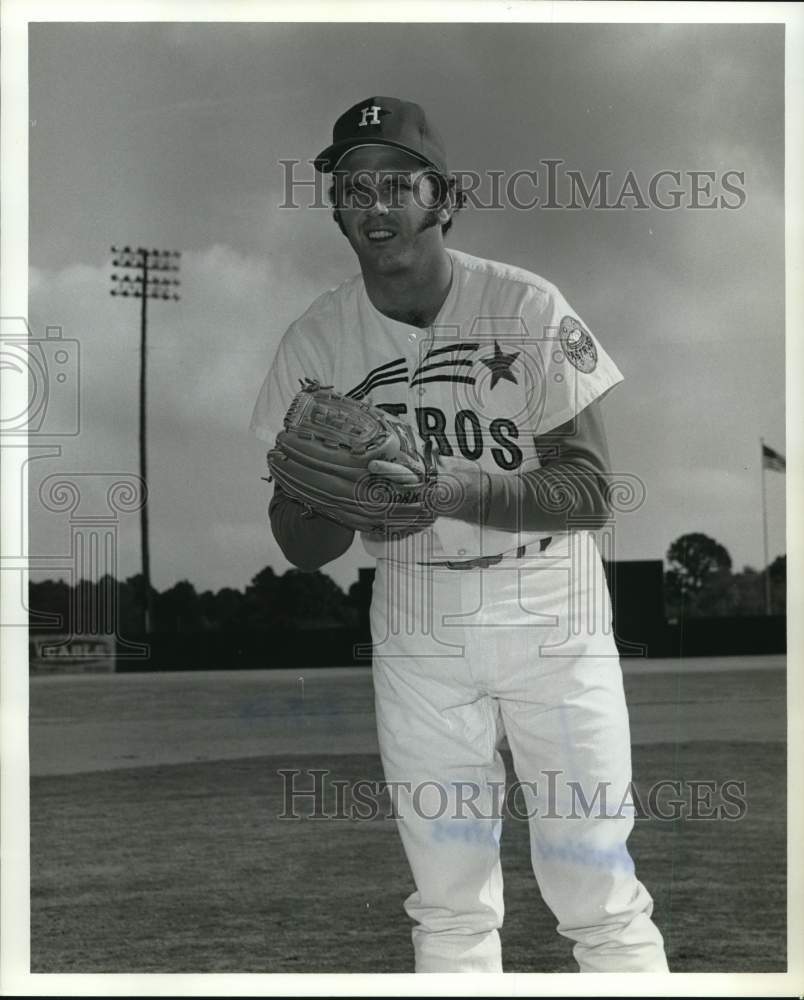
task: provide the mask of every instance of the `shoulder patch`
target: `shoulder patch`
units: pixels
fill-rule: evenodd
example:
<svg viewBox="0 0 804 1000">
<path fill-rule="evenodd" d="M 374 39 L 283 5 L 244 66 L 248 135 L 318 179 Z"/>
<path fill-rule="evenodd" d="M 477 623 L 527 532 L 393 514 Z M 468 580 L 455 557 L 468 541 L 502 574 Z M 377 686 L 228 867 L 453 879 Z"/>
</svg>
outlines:
<svg viewBox="0 0 804 1000">
<path fill-rule="evenodd" d="M 585 373 L 591 373 L 596 369 L 598 357 L 595 344 L 591 336 L 574 317 L 564 316 L 561 321 L 559 334 L 562 348 L 567 358 L 575 368 Z"/>
</svg>

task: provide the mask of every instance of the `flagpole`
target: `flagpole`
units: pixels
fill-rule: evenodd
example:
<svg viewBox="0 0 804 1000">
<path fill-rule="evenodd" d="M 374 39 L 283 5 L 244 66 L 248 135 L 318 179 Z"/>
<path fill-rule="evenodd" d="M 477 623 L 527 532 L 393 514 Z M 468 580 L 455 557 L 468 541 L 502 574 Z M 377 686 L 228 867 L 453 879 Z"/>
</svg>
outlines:
<svg viewBox="0 0 804 1000">
<path fill-rule="evenodd" d="M 760 440 L 761 448 L 761 457 L 760 464 L 761 470 L 763 537 L 764 563 L 765 601 L 765 609 L 766 615 L 771 615 L 771 592 L 770 587 L 769 564 L 767 517 L 765 473 L 764 440 L 761 436 Z"/>
</svg>

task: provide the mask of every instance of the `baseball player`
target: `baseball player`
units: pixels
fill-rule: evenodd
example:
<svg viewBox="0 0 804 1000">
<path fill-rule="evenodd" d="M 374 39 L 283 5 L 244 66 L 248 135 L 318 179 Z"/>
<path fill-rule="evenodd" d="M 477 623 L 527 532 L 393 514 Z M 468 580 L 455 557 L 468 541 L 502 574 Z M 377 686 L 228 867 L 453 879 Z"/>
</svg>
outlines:
<svg viewBox="0 0 804 1000">
<path fill-rule="evenodd" d="M 361 530 L 362 544 L 377 563 L 370 613 L 378 738 L 385 776 L 398 792 L 394 813 L 416 888 L 404 905 L 411 920 L 416 972 L 500 972 L 504 892 L 499 854 L 505 774 L 499 747 L 504 735 L 508 740 L 530 830 L 532 866 L 541 892 L 583 972 L 667 971 L 662 938 L 651 918 L 653 900 L 636 875 L 626 842 L 633 825 L 629 725 L 605 579 L 594 533 L 610 523 L 607 484 L 609 457 L 599 401 L 623 376 L 583 321 L 554 286 L 529 271 L 446 248 L 444 238 L 461 203 L 439 135 L 420 106 L 394 97 L 370 97 L 349 108 L 335 122 L 332 143 L 314 161 L 317 169 L 332 176 L 334 219 L 357 256 L 361 273 L 320 296 L 286 331 L 257 399 L 251 429 L 273 444 L 301 380 L 314 380 L 407 421 L 451 485 L 450 502 L 408 530 Z M 269 508 L 272 531 L 290 562 L 314 571 L 348 550 L 357 532 L 275 486 Z M 375 477 L 403 489 L 407 470 L 382 461 L 370 470 Z"/>
</svg>

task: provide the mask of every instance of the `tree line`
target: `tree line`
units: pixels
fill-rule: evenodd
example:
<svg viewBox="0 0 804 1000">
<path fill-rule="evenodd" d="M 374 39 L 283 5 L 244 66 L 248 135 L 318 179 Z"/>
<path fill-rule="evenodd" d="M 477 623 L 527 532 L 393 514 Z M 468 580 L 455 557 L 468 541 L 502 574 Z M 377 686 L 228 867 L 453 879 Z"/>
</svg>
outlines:
<svg viewBox="0 0 804 1000">
<path fill-rule="evenodd" d="M 307 573 L 292 568 L 278 576 L 270 566 L 256 574 L 245 589 L 198 590 L 186 579 L 161 592 L 152 588 L 155 632 L 251 631 L 311 629 L 366 626 L 371 585 L 365 580 L 356 581 L 346 592 L 324 572 Z M 733 573 L 731 557 L 725 548 L 707 535 L 696 533 L 681 536 L 667 549 L 664 595 L 666 618 L 760 615 L 765 612 L 765 572 L 746 567 Z M 82 581 L 73 586 L 60 579 L 29 583 L 30 626 L 33 632 L 47 627 L 134 636 L 142 630 L 142 578 L 139 574 L 120 581 L 107 575 L 96 582 Z M 786 556 L 779 556 L 768 567 L 772 613 L 784 615 L 786 594 Z"/>
<path fill-rule="evenodd" d="M 766 612 L 766 587 L 769 591 L 771 614 L 786 614 L 786 555 L 777 556 L 763 572 L 745 565 L 740 572 L 733 572 L 731 557 L 726 549 L 714 539 L 702 533 L 690 533 L 682 536 L 669 547 L 666 556 L 668 567 L 665 573 L 664 601 L 666 617 L 671 621 L 686 617 L 719 617 L 761 615 Z"/>
<path fill-rule="evenodd" d="M 152 589 L 155 632 L 254 631 L 278 629 L 316 629 L 359 625 L 367 599 L 357 581 L 346 594 L 328 575 L 290 569 L 280 576 L 268 566 L 258 573 L 244 590 L 226 587 L 216 592 L 209 590 L 199 592 L 190 581 L 182 580 L 162 592 Z M 74 627 L 78 621 L 84 627 L 76 630 L 134 636 L 142 630 L 143 576 L 137 574 L 120 581 L 107 574 L 96 582 L 82 581 L 72 587 L 62 580 L 31 582 L 29 601 L 31 631 L 46 627 L 44 616 L 56 616 L 64 628 Z"/>
</svg>

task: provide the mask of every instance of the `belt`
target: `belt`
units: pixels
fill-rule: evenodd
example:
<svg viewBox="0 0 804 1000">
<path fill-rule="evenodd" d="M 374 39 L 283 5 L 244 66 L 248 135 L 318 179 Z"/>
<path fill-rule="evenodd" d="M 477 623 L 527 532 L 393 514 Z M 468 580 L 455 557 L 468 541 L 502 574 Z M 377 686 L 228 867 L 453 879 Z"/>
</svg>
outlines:
<svg viewBox="0 0 804 1000">
<path fill-rule="evenodd" d="M 465 570 L 477 568 L 486 568 L 501 562 L 505 554 L 478 557 L 468 560 L 461 560 L 433 561 L 423 564 L 429 566 L 440 566 L 454 570 Z M 542 553 L 553 540 L 550 536 L 539 540 L 539 549 Z M 515 558 L 522 558 L 526 552 L 527 546 L 521 544 L 516 551 Z"/>
</svg>

